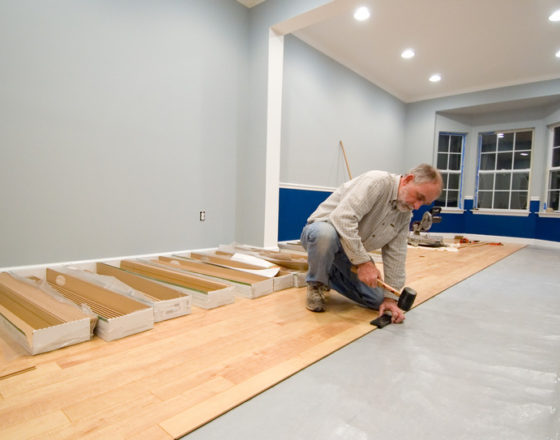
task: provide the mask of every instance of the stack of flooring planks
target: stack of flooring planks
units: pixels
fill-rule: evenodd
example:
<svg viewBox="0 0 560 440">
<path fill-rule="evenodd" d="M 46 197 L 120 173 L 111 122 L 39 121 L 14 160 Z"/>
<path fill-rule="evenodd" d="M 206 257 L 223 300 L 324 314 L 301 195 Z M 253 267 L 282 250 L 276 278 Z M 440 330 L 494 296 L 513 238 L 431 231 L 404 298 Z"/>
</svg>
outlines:
<svg viewBox="0 0 560 440">
<path fill-rule="evenodd" d="M 176 268 L 170 268 L 156 265 L 147 260 L 121 260 L 120 265 L 121 269 L 155 280 L 183 288 L 187 289 L 191 292 L 193 304 L 202 308 L 209 309 L 232 303 L 234 302 L 234 287 L 226 284 L 217 282 L 176 270 Z"/>
<path fill-rule="evenodd" d="M 103 263 L 96 263 L 96 272 L 101 275 L 114 277 L 142 294 L 143 298 L 145 298 L 154 309 L 154 321 L 159 322 L 167 319 L 171 319 L 191 313 L 192 294 L 186 290 L 182 292 L 177 289 L 161 283 L 135 274 L 111 265 Z"/>
<path fill-rule="evenodd" d="M 267 271 L 274 270 L 275 274 L 272 278 L 274 291 L 283 290 L 294 286 L 294 279 L 291 272 L 285 271 L 279 266 L 259 258 L 245 254 L 238 254 L 220 253 L 216 251 L 208 251 L 204 252 L 191 252 L 187 255 L 192 259 L 199 260 L 206 263 L 231 269 L 258 274 Z M 246 261 L 248 258 L 251 263 Z"/>
<path fill-rule="evenodd" d="M 98 336 L 107 341 L 117 339 L 153 328 L 154 322 L 153 308 L 146 304 L 83 280 L 76 276 L 61 269 L 56 270 L 47 268 L 46 273 L 47 282 L 61 294 L 78 305 L 86 304 L 99 318 L 95 331 Z"/>
<path fill-rule="evenodd" d="M 307 254 L 303 252 L 298 252 L 286 250 L 272 250 L 237 244 L 230 245 L 220 245 L 215 254 L 230 256 L 239 253 L 257 257 L 282 267 L 282 274 L 292 274 L 295 287 L 300 287 L 306 285 L 305 276 L 308 268 L 307 259 Z"/>
<path fill-rule="evenodd" d="M 241 271 L 231 268 L 222 267 L 200 261 L 192 260 L 178 256 L 169 257 L 165 256 L 160 256 L 157 263 L 173 269 L 181 270 L 199 276 L 208 277 L 208 279 L 234 286 L 236 294 L 249 298 L 256 298 L 273 292 L 273 280 L 269 277 Z"/>
<path fill-rule="evenodd" d="M 14 275 L 5 272 L 0 274 L 0 327 L 6 332 L 28 352 L 32 354 L 42 353 L 89 340 L 91 335 L 91 318 L 75 306 L 59 300 L 27 281 Z"/>
<path fill-rule="evenodd" d="M 248 254 L 257 256 L 270 262 L 292 270 L 304 271 L 308 269 L 307 258 L 305 254 L 280 250 L 278 251 L 263 249 L 249 246 L 242 246 L 240 245 L 235 247 L 235 251 L 243 252 Z"/>
</svg>

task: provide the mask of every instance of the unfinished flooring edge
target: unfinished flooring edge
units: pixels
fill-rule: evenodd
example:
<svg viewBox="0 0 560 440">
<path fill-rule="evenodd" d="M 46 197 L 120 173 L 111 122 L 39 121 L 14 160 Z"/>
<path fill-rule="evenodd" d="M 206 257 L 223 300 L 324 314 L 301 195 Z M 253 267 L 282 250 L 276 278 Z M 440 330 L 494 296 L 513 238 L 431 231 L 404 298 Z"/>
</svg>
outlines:
<svg viewBox="0 0 560 440">
<path fill-rule="evenodd" d="M 232 387 L 225 392 L 207 399 L 195 406 L 159 423 L 160 427 L 175 438 L 179 438 L 192 432 L 278 384 L 367 334 L 376 329 L 367 322 L 357 327 L 352 327 L 341 333 L 305 351 L 296 358 L 287 360 L 282 363 L 262 372 L 239 384 Z M 216 406 L 223 408 L 218 414 L 216 411 Z"/>
<path fill-rule="evenodd" d="M 316 357 L 311 360 L 291 359 L 275 367 L 260 373 L 249 380 L 234 386 L 224 393 L 210 398 L 166 420 L 159 423 L 160 427 L 177 439 L 189 434 L 199 428 L 207 424 L 269 389 L 275 386 L 314 364 L 370 333 L 376 330 L 382 330 L 368 321 L 361 325 L 351 328 L 340 334 L 315 346 L 303 353 L 313 353 Z M 507 254 L 494 257 L 478 269 L 462 279 L 453 280 L 447 287 L 436 293 L 422 299 L 413 305 L 412 310 L 423 303 L 444 293 L 448 289 L 480 272 L 526 247 L 525 245 L 513 245 Z M 277 376 L 264 387 L 254 389 L 259 378 L 270 374 L 276 371 Z M 216 405 L 222 405 L 223 410 L 217 414 L 215 409 Z M 230 393 L 234 395 L 239 392 L 242 397 L 228 397 Z M 340 341 L 342 334 L 344 341 Z M 378 314 L 371 319 L 377 318 Z"/>
</svg>

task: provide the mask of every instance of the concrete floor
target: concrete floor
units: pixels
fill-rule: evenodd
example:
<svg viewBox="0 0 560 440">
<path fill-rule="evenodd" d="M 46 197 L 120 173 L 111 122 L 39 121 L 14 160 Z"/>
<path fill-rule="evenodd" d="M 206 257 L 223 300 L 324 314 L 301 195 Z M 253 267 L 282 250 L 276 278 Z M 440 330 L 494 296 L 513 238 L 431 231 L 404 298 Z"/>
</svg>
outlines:
<svg viewBox="0 0 560 440">
<path fill-rule="evenodd" d="M 213 439 L 246 440 L 415 439 L 445 440 L 472 439 L 560 439 L 560 250 L 530 246 L 516 253 L 453 287 L 408 313 L 405 325 L 393 325 L 374 331 L 188 435 L 182 438 L 189 440 L 208 440 Z"/>
</svg>

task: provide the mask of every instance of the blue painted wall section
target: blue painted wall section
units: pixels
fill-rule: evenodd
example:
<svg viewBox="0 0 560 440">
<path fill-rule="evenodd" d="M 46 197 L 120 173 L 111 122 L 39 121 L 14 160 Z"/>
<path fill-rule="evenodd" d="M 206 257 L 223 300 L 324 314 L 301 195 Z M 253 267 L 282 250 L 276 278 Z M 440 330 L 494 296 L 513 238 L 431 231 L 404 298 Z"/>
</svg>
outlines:
<svg viewBox="0 0 560 440">
<path fill-rule="evenodd" d="M 279 214 L 278 237 L 278 241 L 296 240 L 300 238 L 301 232 L 306 223 L 307 219 L 315 210 L 331 193 L 327 191 L 320 191 L 280 188 L 279 197 Z"/>
<path fill-rule="evenodd" d="M 555 241 L 560 242 L 560 218 L 547 218 L 539 217 L 537 220 L 536 234 L 535 238 L 540 240 L 544 240 Z"/>
<path fill-rule="evenodd" d="M 430 232 L 435 233 L 439 232 L 444 233 L 471 234 L 516 237 L 560 242 L 560 218 L 546 218 L 538 216 L 539 201 L 530 201 L 530 214 L 526 216 L 518 216 L 473 214 L 473 199 L 464 199 L 464 213 L 441 213 L 442 221 L 432 225 Z M 298 240 L 308 217 L 324 199 L 332 193 L 320 191 L 280 188 L 279 217 L 279 228 L 278 241 Z M 428 206 L 415 211 L 411 221 L 419 221 L 424 213 L 432 207 Z"/>
</svg>

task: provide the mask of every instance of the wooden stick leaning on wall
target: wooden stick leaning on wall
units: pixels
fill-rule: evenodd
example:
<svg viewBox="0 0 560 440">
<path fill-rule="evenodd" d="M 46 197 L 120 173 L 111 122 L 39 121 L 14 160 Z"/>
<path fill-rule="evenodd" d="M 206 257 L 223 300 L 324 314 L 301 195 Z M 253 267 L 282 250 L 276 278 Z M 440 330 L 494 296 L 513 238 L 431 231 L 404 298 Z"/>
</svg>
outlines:
<svg viewBox="0 0 560 440">
<path fill-rule="evenodd" d="M 339 143 L 341 147 L 345 161 L 347 169 L 348 175 L 349 175 L 349 179 L 352 180 L 352 177 L 348 160 L 342 140 L 340 140 Z"/>
</svg>

